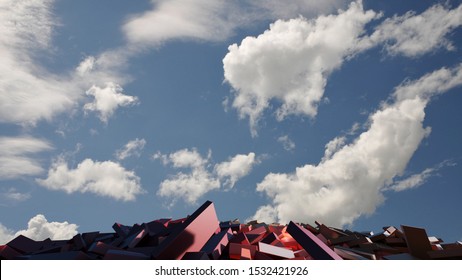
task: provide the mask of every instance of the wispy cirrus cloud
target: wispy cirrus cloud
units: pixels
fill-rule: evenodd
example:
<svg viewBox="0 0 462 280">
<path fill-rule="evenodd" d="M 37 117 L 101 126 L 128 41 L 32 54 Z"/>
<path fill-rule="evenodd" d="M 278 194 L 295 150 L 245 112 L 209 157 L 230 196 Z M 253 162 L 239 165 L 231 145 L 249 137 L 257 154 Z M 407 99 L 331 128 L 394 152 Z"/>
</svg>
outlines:
<svg viewBox="0 0 462 280">
<path fill-rule="evenodd" d="M 39 160 L 35 155 L 52 149 L 53 147 L 48 141 L 31 137 L 32 136 L 22 136 L 20 137 L 0 137 L 0 179 L 11 179 L 23 176 L 29 176 L 41 174 L 44 171 Z"/>
</svg>

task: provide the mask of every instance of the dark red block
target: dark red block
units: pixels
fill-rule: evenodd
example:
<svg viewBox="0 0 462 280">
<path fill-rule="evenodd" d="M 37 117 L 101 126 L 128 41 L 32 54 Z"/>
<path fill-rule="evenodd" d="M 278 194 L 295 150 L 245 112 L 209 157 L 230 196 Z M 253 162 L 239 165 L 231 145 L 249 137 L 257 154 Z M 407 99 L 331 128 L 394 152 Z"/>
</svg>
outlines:
<svg viewBox="0 0 462 280">
<path fill-rule="evenodd" d="M 173 228 L 171 233 L 162 241 L 152 255 L 153 258 L 160 259 L 181 259 L 186 252 L 190 252 L 199 251 L 207 242 L 219 227 L 219 223 L 213 203 L 211 201 L 207 201 L 182 223 Z"/>
<path fill-rule="evenodd" d="M 223 251 L 228 244 L 229 244 L 229 240 L 233 237 L 232 232 L 230 228 L 221 231 L 220 233 L 213 235 L 201 249 L 200 251 L 206 252 L 212 260 L 213 259 L 218 259 L 222 255 Z"/>
<path fill-rule="evenodd" d="M 325 244 L 321 241 L 312 233 L 308 230 L 298 225 L 291 221 L 287 227 L 287 231 L 313 258 L 321 260 L 341 260 L 343 259 Z"/>
<path fill-rule="evenodd" d="M 12 248 L 20 252 L 25 253 L 37 251 L 41 249 L 43 244 L 41 243 L 43 242 L 38 242 L 31 239 L 22 235 L 19 235 L 19 236 L 15 238 L 6 244 L 7 245 Z"/>
<path fill-rule="evenodd" d="M 428 259 L 429 257 L 427 252 L 432 250 L 431 244 L 426 233 L 425 229 L 407 226 L 402 225 L 401 227 L 405 236 L 405 238 L 410 254 L 418 258 L 424 259 Z"/>
<path fill-rule="evenodd" d="M 0 248 L 0 259 L 5 260 L 11 260 L 22 255 L 22 254 L 12 248 L 7 245 L 1 245 Z"/>
<path fill-rule="evenodd" d="M 210 259 L 207 253 L 205 252 L 186 252 L 182 258 L 182 260 L 210 260 Z"/>
</svg>

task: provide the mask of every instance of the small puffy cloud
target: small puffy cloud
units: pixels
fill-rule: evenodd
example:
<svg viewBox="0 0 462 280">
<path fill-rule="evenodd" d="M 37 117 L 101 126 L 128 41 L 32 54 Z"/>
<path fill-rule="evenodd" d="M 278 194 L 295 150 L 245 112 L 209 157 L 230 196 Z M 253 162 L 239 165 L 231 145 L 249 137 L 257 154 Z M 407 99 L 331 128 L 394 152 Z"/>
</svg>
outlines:
<svg viewBox="0 0 462 280">
<path fill-rule="evenodd" d="M 39 184 L 51 190 L 59 190 L 64 191 L 70 194 L 76 192 L 86 193 L 88 192 L 103 196 L 114 198 L 115 200 L 131 201 L 135 200 L 137 195 L 145 193 L 140 184 L 140 178 L 132 171 L 127 170 L 117 162 L 107 161 L 100 162 L 90 159 L 86 159 L 80 163 L 75 169 L 70 169 L 64 159 L 60 158 L 49 169 L 47 178 L 43 179 L 36 179 Z"/>
<path fill-rule="evenodd" d="M 264 193 L 272 199 L 272 203 L 259 209 L 253 218 L 262 220 L 270 217 L 284 223 L 292 220 L 307 222 L 319 219 L 326 223 L 338 226 L 350 224 L 360 216 L 372 214 L 384 200 L 384 193 L 393 182 L 394 178 L 401 176 L 410 160 L 424 138 L 428 136 L 430 129 L 423 126 L 425 115 L 424 111 L 432 96 L 443 92 L 462 84 L 462 64 L 452 69 L 441 69 L 428 74 L 417 80 L 406 82 L 396 88 L 391 102 L 383 104 L 381 108 L 371 115 L 368 124 L 368 128 L 349 144 L 342 143 L 344 140 L 335 140 L 326 146 L 326 157 L 317 165 L 309 164 L 299 167 L 292 173 L 270 173 L 257 186 L 257 190 Z M 408 187 L 419 182 L 415 180 L 405 186 Z"/>
<path fill-rule="evenodd" d="M 400 54 L 410 57 L 414 57 L 419 56 L 439 48 L 445 48 L 451 51 L 455 46 L 445 37 L 454 29 L 462 25 L 462 5 L 456 8 L 451 9 L 438 3 L 420 14 L 410 11 L 400 17 L 396 15 L 383 21 L 375 30 L 375 32 L 363 43 L 365 47 L 370 47 L 378 44 L 385 43 L 385 49 L 389 54 L 394 55 Z"/>
<path fill-rule="evenodd" d="M 292 151 L 294 150 L 296 146 L 294 142 L 290 139 L 288 135 L 283 135 L 285 136 L 281 136 L 276 140 L 283 145 L 283 148 L 287 151 Z"/>
<path fill-rule="evenodd" d="M 251 171 L 254 165 L 258 163 L 258 160 L 256 160 L 255 153 L 250 153 L 246 155 L 244 154 L 239 154 L 235 156 L 228 161 L 223 162 L 216 164 L 214 169 L 219 179 L 225 179 L 223 184 L 228 186 L 232 188 L 237 181 L 241 178 L 249 174 Z"/>
<path fill-rule="evenodd" d="M 78 226 L 75 224 L 71 224 L 66 221 L 64 222 L 48 222 L 45 216 L 41 214 L 39 214 L 29 220 L 27 229 L 21 230 L 15 233 L 11 230 L 0 224 L 0 244 L 5 244 L 7 243 L 19 235 L 23 235 L 34 240 L 39 241 L 49 238 L 53 240 L 63 240 L 71 238 L 78 233 L 77 230 Z"/>
<path fill-rule="evenodd" d="M 270 25 L 269 29 L 257 37 L 248 37 L 243 40 L 240 45 L 234 44 L 229 46 L 229 50 L 223 61 L 225 79 L 236 92 L 232 105 L 238 112 L 241 118 L 248 117 L 253 137 L 257 134 L 257 124 L 264 111 L 270 106 L 270 102 L 274 100 L 281 102 L 281 106 L 276 111 L 276 117 L 280 121 L 289 115 L 304 115 L 314 117 L 317 113 L 317 107 L 323 96 L 327 78 L 333 71 L 339 68 L 347 57 L 353 55 L 356 51 L 355 47 L 364 31 L 365 25 L 377 16 L 374 11 L 364 11 L 361 1 L 351 3 L 346 11 L 339 10 L 338 15 L 320 16 L 316 19 L 310 20 L 300 17 L 286 21 L 279 20 Z"/>
<path fill-rule="evenodd" d="M 388 189 L 398 192 L 411 189 L 417 188 L 426 183 L 429 178 L 436 175 L 439 170 L 447 166 L 454 166 L 455 164 L 450 161 L 445 161 L 433 167 L 426 169 L 420 173 L 412 175 L 404 179 L 396 181 L 391 185 Z"/>
<path fill-rule="evenodd" d="M 172 198 L 172 204 L 174 204 L 179 198 L 191 204 L 195 204 L 200 197 L 213 190 L 220 188 L 220 181 L 210 173 L 207 168 L 210 156 L 210 152 L 208 157 L 204 159 L 196 149 L 183 149 L 168 155 L 163 155 L 159 153 L 154 155 L 154 159 L 160 159 L 164 165 L 170 164 L 175 168 L 189 168 L 190 172 L 188 173 L 180 172 L 161 182 L 157 193 L 159 196 Z"/>
<path fill-rule="evenodd" d="M 41 166 L 40 161 L 33 156 L 35 154 L 46 151 L 51 150 L 52 148 L 51 144 L 47 141 L 27 136 L 20 137 L 0 137 L 0 179 L 11 179 L 26 175 L 37 175 L 44 171 Z"/>
<path fill-rule="evenodd" d="M 123 160 L 129 157 L 134 156 L 139 157 L 146 143 L 146 139 L 140 139 L 136 138 L 136 139 L 130 141 L 121 149 L 116 151 L 115 155 L 118 160 Z"/>
<path fill-rule="evenodd" d="M 114 114 L 115 110 L 119 107 L 124 107 L 136 104 L 138 101 L 137 97 L 126 95 L 122 93 L 123 89 L 117 84 L 109 82 L 103 88 L 94 85 L 85 93 L 89 96 L 93 96 L 95 100 L 91 103 L 84 104 L 84 111 L 96 111 L 99 113 L 99 117 L 101 121 L 107 123 L 108 119 Z"/>
<path fill-rule="evenodd" d="M 171 164 L 175 169 L 189 169 L 189 172 L 179 172 L 167 179 L 161 182 L 157 193 L 159 196 L 172 198 L 173 205 L 179 198 L 191 204 L 195 204 L 197 200 L 210 191 L 220 189 L 222 185 L 232 188 L 237 181 L 243 177 L 249 174 L 253 166 L 259 162 L 254 153 L 250 153 L 246 155 L 239 154 L 231 158 L 227 161 L 216 164 L 212 167 L 210 163 L 211 159 L 211 151 L 209 151 L 207 157 L 203 157 L 196 149 L 183 149 L 165 156 L 159 152 L 152 157 L 159 160 L 165 165 Z"/>
</svg>

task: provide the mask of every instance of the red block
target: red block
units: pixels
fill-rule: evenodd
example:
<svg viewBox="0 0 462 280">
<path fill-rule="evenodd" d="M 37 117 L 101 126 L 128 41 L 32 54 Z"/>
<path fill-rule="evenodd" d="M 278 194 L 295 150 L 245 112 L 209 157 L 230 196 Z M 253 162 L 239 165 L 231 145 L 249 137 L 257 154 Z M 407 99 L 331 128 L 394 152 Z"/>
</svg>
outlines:
<svg viewBox="0 0 462 280">
<path fill-rule="evenodd" d="M 182 223 L 176 226 L 172 231 L 159 245 L 152 255 L 153 258 L 160 259 L 181 259 L 186 252 L 197 252 L 204 246 L 219 226 L 219 222 L 215 210 L 213 203 L 211 201 L 207 201 L 197 210 Z"/>
<path fill-rule="evenodd" d="M 229 255 L 230 259 L 238 259 L 236 260 L 244 259 L 253 259 L 255 258 L 255 254 L 257 251 L 257 246 L 253 245 L 242 244 L 234 243 L 230 243 L 229 246 Z"/>
<path fill-rule="evenodd" d="M 313 258 L 321 260 L 342 260 L 342 258 L 320 240 L 312 233 L 308 230 L 296 224 L 291 221 L 287 228 L 287 232 L 291 234 L 294 239 L 310 254 Z"/>
</svg>

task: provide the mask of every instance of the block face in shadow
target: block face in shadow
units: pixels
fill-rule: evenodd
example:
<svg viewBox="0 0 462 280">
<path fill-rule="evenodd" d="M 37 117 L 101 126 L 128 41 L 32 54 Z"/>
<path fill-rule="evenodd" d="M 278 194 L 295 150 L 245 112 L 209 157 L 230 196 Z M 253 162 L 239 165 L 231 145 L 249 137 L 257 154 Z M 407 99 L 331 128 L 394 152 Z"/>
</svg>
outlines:
<svg viewBox="0 0 462 280">
<path fill-rule="evenodd" d="M 287 232 L 292 235 L 292 236 L 313 258 L 321 260 L 339 260 L 343 259 L 331 249 L 308 230 L 298 225 L 291 221 L 287 228 Z"/>
<path fill-rule="evenodd" d="M 35 241 L 29 238 L 22 235 L 20 235 L 15 238 L 6 244 L 7 245 L 17 251 L 24 253 L 37 251 L 41 249 L 43 243 Z"/>
<path fill-rule="evenodd" d="M 427 252 L 432 250 L 431 244 L 426 233 L 425 229 L 414 227 L 407 226 L 401 225 L 410 254 L 418 258 L 424 259 L 428 259 L 429 257 Z"/>
<path fill-rule="evenodd" d="M 208 201 L 197 210 L 182 223 L 175 228 L 166 239 L 162 241 L 152 256 L 157 259 L 181 259 L 186 252 L 191 251 L 199 251 L 207 242 L 219 226 L 219 222 L 215 210 L 213 203 Z"/>
</svg>

